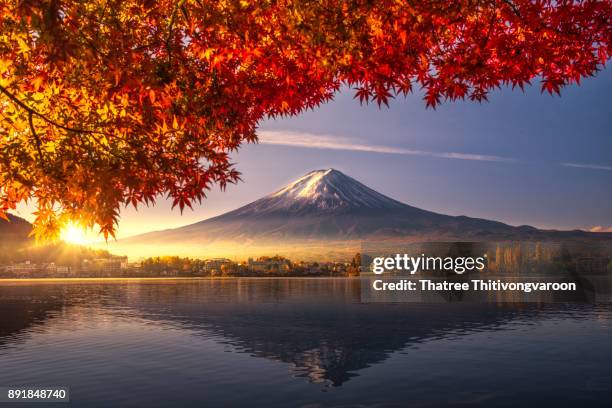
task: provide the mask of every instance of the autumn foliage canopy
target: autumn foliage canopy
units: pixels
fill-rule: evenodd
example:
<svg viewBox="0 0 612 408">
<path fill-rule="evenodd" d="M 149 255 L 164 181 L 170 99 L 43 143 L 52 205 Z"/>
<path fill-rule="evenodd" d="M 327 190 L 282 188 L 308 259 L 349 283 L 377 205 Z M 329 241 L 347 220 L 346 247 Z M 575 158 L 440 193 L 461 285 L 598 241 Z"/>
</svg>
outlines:
<svg viewBox="0 0 612 408">
<path fill-rule="evenodd" d="M 89 227 L 98 226 L 105 237 L 113 236 L 122 205 L 138 206 L 168 195 L 181 210 L 204 198 L 206 190 L 239 180 L 228 155 L 245 142 L 256 141 L 257 123 L 268 116 L 293 115 L 329 100 L 340 87 L 351 87 L 359 101 L 386 104 L 396 95 L 422 90 L 426 106 L 434 107 L 442 101 L 467 98 L 481 102 L 491 89 L 506 85 L 522 87 L 536 80 L 546 92 L 558 93 L 562 87 L 598 72 L 612 54 L 612 1 L 516 0 L 347 0 L 0 0 L 0 217 L 27 199 L 36 202 L 35 235 L 44 239 L 56 237 L 62 224 L 70 219 Z"/>
</svg>

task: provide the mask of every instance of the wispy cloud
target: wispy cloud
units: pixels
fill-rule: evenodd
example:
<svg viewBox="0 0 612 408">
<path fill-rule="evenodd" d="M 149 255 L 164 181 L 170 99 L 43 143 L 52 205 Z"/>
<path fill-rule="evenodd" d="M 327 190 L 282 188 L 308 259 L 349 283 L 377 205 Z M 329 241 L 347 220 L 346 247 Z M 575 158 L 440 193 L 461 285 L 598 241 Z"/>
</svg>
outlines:
<svg viewBox="0 0 612 408">
<path fill-rule="evenodd" d="M 421 156 L 450 159 L 480 161 L 499 162 L 512 162 L 517 161 L 513 158 L 489 155 L 467 153 L 451 152 L 440 152 L 420 150 L 397 147 L 357 143 L 349 139 L 337 136 L 315 134 L 283 131 L 258 131 L 260 143 L 274 145 L 291 146 L 315 149 L 324 149 L 391 154 Z"/>
<path fill-rule="evenodd" d="M 286 146 L 290 146 L 314 149 L 342 150 L 346 151 L 367 152 L 403 155 L 432 157 L 437 158 L 478 161 L 499 162 L 518 162 L 516 158 L 472 153 L 431 151 L 389 146 L 371 144 L 367 143 L 355 143 L 355 140 L 340 136 L 289 131 L 262 131 L 258 132 L 260 143 L 264 144 Z M 612 171 L 612 166 L 599 164 L 565 162 L 556 164 L 566 167 L 596 170 Z"/>
<path fill-rule="evenodd" d="M 588 169 L 601 170 L 612 171 L 612 166 L 596 164 L 580 163 L 561 163 L 562 166 L 568 167 L 579 168 Z"/>
</svg>

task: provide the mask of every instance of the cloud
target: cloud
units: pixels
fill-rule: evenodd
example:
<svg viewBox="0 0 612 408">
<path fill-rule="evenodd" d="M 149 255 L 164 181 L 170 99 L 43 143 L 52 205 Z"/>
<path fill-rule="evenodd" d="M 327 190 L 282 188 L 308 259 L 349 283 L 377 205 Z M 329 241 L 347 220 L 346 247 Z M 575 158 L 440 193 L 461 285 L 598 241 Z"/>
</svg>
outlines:
<svg viewBox="0 0 612 408">
<path fill-rule="evenodd" d="M 338 136 L 324 135 L 286 131 L 258 131 L 260 143 L 272 145 L 291 146 L 315 149 L 341 150 L 350 151 L 405 155 L 420 156 L 450 159 L 478 161 L 501 162 L 513 162 L 516 160 L 512 158 L 498 156 L 477 154 L 453 152 L 442 152 L 428 151 L 396 147 L 359 143 L 355 143 L 350 139 Z"/>
<path fill-rule="evenodd" d="M 587 231 L 592 232 L 605 232 L 612 233 L 612 227 L 594 226 Z"/>
<path fill-rule="evenodd" d="M 603 170 L 612 171 L 612 166 L 595 164 L 572 163 L 561 163 L 561 165 L 566 167 L 581 168 L 586 169 Z"/>
<path fill-rule="evenodd" d="M 366 143 L 356 143 L 351 139 L 339 136 L 317 134 L 313 134 L 305 132 L 283 131 L 267 131 L 263 130 L 258 132 L 260 143 L 270 145 L 289 146 L 316 149 L 339 150 L 349 151 L 418 156 L 463 160 L 497 162 L 517 162 L 515 158 L 491 155 L 487 155 L 471 153 L 449 152 L 439 152 L 370 144 Z M 566 167 L 597 170 L 612 171 L 612 166 L 597 164 L 564 162 L 559 164 Z"/>
</svg>

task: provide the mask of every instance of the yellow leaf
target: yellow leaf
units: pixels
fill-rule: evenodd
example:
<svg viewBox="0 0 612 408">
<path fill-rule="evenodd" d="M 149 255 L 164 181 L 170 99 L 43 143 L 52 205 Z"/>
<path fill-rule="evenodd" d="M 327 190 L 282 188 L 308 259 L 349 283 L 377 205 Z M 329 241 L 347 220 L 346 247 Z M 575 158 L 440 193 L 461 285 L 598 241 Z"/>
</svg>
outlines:
<svg viewBox="0 0 612 408">
<path fill-rule="evenodd" d="M 29 46 L 21 37 L 17 37 L 17 40 L 20 50 L 19 52 L 22 54 L 25 54 L 29 52 L 30 51 L 30 47 Z"/>
<path fill-rule="evenodd" d="M 203 58 L 207 60 L 210 60 L 210 58 L 215 49 L 212 48 L 207 48 L 203 54 Z"/>
<path fill-rule="evenodd" d="M 12 64 L 12 61 L 8 60 L 0 59 L 0 74 L 6 72 Z"/>
<path fill-rule="evenodd" d="M 32 84 L 34 88 L 34 90 L 38 92 L 41 88 L 44 81 L 44 78 L 40 76 L 37 76 L 32 82 Z"/>
</svg>

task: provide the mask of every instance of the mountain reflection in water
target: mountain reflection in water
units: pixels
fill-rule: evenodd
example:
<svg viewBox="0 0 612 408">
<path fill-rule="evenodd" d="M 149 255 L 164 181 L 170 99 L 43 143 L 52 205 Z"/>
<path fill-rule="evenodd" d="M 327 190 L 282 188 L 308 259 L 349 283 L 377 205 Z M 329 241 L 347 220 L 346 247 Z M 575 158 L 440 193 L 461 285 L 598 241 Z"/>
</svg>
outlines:
<svg viewBox="0 0 612 408">
<path fill-rule="evenodd" d="M 0 366 L 11 368 L 0 373 L 0 386 L 21 380 L 35 384 L 68 382 L 73 388 L 75 397 L 90 405 L 108 377 L 108 367 L 101 367 L 97 355 L 103 347 L 107 353 L 107 363 L 128 366 L 121 379 L 126 384 L 139 380 L 139 363 L 145 370 L 147 354 L 158 365 L 141 380 L 152 405 L 163 404 L 162 388 L 155 390 L 155 382 L 181 390 L 180 381 L 201 385 L 200 391 L 210 389 L 209 402 L 230 405 L 214 388 L 237 389 L 252 380 L 242 377 L 242 370 L 272 370 L 268 375 L 280 384 L 261 385 L 254 395 L 267 392 L 278 394 L 281 386 L 300 388 L 292 392 L 297 401 L 283 406 L 322 403 L 313 391 L 300 391 L 304 383 L 320 384 L 319 390 L 343 389 L 376 365 L 384 376 L 387 362 L 394 373 L 415 369 L 389 360 L 416 349 L 427 348 L 431 372 L 424 376 L 460 387 L 462 380 L 447 376 L 453 362 L 452 344 L 462 344 L 461 339 L 477 339 L 470 356 L 464 356 L 464 362 L 474 363 L 476 368 L 458 367 L 468 371 L 482 370 L 481 375 L 515 367 L 513 360 L 522 360 L 520 355 L 508 356 L 514 344 L 541 349 L 554 363 L 579 357 L 565 354 L 572 351 L 571 336 L 577 336 L 575 346 L 579 348 L 592 341 L 588 348 L 594 351 L 612 339 L 612 308 L 608 305 L 566 304 L 364 304 L 360 302 L 360 284 L 358 280 L 338 279 L 229 279 L 220 280 L 90 283 L 23 283 L 0 286 Z M 556 373 L 559 379 L 592 375 L 598 377 L 589 383 L 596 402 L 603 396 L 612 397 L 612 351 L 608 351 L 586 366 L 587 372 Z M 567 322 L 570 331 L 584 320 L 597 330 L 555 337 L 551 331 Z M 79 357 L 38 362 L 32 356 L 63 348 Z M 359 393 L 343 394 L 339 392 L 326 402 L 361 403 L 373 397 Z M 288 363 L 290 376 L 266 365 L 250 367 L 264 360 Z M 230 361 L 228 354 L 244 354 L 250 359 L 242 365 Z M 483 401 L 496 400 L 497 385 L 490 384 Z M 370 402 L 401 403 L 401 393 Z M 117 399 L 115 403 L 141 401 L 143 388 L 127 400 Z M 496 349 L 494 337 L 498 331 L 508 349 Z M 184 402 L 199 400 L 195 391 L 193 396 L 183 394 Z M 171 370 L 175 377 L 158 378 L 163 370 Z M 126 353 L 113 362 L 113 353 L 123 349 Z M 233 403 L 242 404 L 241 396 L 233 395 Z M 548 368 L 534 368 L 536 376 Z M 390 390 L 400 386 L 389 384 Z"/>
</svg>

